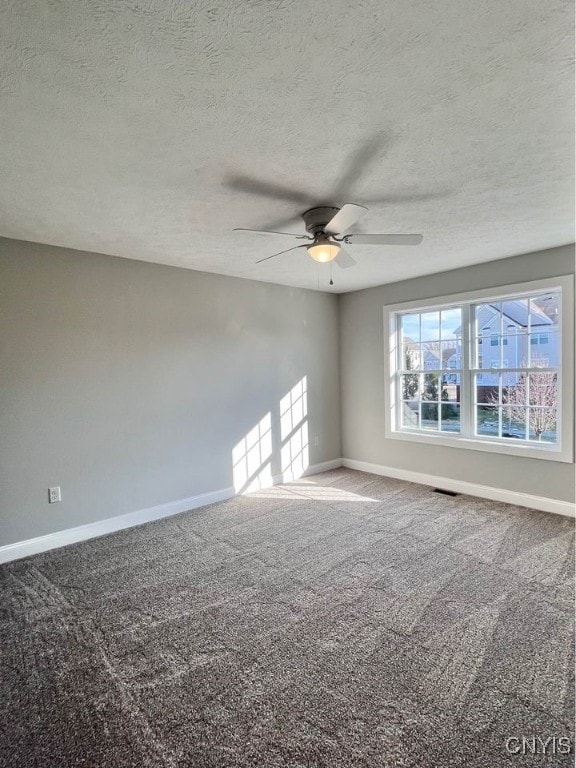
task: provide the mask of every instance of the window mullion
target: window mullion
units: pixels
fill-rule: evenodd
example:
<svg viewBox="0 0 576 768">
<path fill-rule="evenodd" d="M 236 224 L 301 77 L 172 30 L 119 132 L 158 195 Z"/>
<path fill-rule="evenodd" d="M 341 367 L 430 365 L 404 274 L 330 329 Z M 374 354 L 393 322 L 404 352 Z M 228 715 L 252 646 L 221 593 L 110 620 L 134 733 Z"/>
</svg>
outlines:
<svg viewBox="0 0 576 768">
<path fill-rule="evenodd" d="M 394 403 L 394 414 L 395 428 L 398 429 L 402 427 L 402 399 L 403 395 L 402 384 L 402 376 L 401 372 L 404 368 L 403 349 L 403 339 L 401 325 L 401 319 L 400 315 L 395 315 L 394 322 L 395 365 L 394 384 L 395 384 Z"/>
<path fill-rule="evenodd" d="M 471 368 L 472 346 L 472 331 L 473 313 L 471 304 L 466 303 L 461 306 L 462 316 L 462 365 L 460 402 L 461 436 L 470 437 L 473 435 L 473 400 L 473 385 Z"/>
</svg>

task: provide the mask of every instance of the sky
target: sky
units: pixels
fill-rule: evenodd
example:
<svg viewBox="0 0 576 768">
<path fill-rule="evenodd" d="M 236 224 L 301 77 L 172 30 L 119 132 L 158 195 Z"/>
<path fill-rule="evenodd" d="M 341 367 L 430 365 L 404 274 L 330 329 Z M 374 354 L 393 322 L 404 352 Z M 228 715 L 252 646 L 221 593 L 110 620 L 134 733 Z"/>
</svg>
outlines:
<svg viewBox="0 0 576 768">
<path fill-rule="evenodd" d="M 410 338 L 413 342 L 424 341 L 434 341 L 441 340 L 453 341 L 456 337 L 454 332 L 460 328 L 461 324 L 461 312 L 460 308 L 451 308 L 443 310 L 412 315 L 408 314 L 402 316 L 402 323 L 403 335 Z M 421 318 L 421 324 L 419 329 L 419 318 Z"/>
</svg>

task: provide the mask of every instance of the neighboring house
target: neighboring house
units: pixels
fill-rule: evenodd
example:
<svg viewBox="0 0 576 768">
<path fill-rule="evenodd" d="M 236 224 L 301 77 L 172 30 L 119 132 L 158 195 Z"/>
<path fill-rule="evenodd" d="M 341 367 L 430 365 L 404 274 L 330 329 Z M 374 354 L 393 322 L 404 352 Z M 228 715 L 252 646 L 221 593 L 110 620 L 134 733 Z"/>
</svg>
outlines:
<svg viewBox="0 0 576 768">
<path fill-rule="evenodd" d="M 499 306 L 486 304 L 480 307 L 477 314 L 477 367 L 485 369 L 535 367 L 555 367 L 558 362 L 558 338 L 555 325 L 552 319 L 538 307 L 531 306 L 529 316 L 525 303 L 519 300 L 503 302 L 501 313 Z M 498 374 L 482 373 L 478 374 L 477 383 L 487 391 L 498 386 Z M 509 374 L 508 384 L 514 383 L 515 374 Z M 484 399 L 479 392 L 479 402 Z"/>
<path fill-rule="evenodd" d="M 450 364 L 450 360 L 460 358 L 460 340 L 454 340 L 453 346 L 441 348 L 440 342 L 423 342 L 422 346 L 424 350 L 420 351 L 420 345 L 414 342 L 406 336 L 404 340 L 405 347 L 409 350 L 412 357 L 412 364 L 414 368 L 420 368 L 420 355 L 422 355 L 422 368 L 425 370 L 439 370 L 458 366 Z"/>
</svg>

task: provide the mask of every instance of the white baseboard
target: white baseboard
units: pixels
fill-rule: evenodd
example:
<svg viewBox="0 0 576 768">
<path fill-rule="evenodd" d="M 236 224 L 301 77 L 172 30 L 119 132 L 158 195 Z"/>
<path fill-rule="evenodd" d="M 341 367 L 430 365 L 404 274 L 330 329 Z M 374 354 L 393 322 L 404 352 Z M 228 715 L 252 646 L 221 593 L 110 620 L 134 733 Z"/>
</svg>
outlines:
<svg viewBox="0 0 576 768">
<path fill-rule="evenodd" d="M 0 564 L 23 558 L 46 551 L 111 533 L 177 514 L 231 498 L 236 495 L 234 488 L 229 487 L 140 510 L 30 539 L 6 545 L 0 547 Z M 341 458 L 309 466 L 303 475 L 315 474 L 342 466 Z M 274 484 L 288 482 L 292 477 L 278 475 L 273 478 Z"/>
<path fill-rule="evenodd" d="M 458 480 L 407 470 L 344 458 L 342 462 L 342 466 L 352 469 L 434 487 L 478 497 L 503 502 L 570 517 L 576 517 L 576 505 L 571 503 L 544 497 Z"/>
<path fill-rule="evenodd" d="M 93 538 L 167 517 L 213 503 L 225 500 L 235 495 L 232 487 L 198 495 L 117 516 L 76 527 L 0 547 L 0 564 L 56 548 Z"/>
<path fill-rule="evenodd" d="M 304 472 L 304 476 L 315 475 L 330 470 L 339 468 L 343 466 L 343 461 L 342 457 L 337 459 L 331 460 L 309 466 L 307 470 Z"/>
</svg>

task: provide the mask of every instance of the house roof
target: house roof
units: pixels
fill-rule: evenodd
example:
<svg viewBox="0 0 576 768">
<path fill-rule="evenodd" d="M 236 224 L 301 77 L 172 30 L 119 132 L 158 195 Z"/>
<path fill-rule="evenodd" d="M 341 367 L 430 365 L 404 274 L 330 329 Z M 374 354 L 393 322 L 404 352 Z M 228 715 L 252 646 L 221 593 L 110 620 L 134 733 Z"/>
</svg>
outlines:
<svg viewBox="0 0 576 768">
<path fill-rule="evenodd" d="M 528 313 L 525 302 L 521 299 L 502 301 L 502 314 L 520 328 L 528 328 Z M 486 303 L 481 305 L 477 315 L 480 328 L 484 331 L 490 322 L 500 311 L 500 302 Z M 554 325 L 553 321 L 541 308 L 534 306 L 531 302 L 530 307 L 530 328 Z M 461 330 L 459 326 L 453 333 L 459 334 Z"/>
<path fill-rule="evenodd" d="M 526 305 L 523 301 L 518 299 L 502 302 L 502 311 L 504 315 L 521 327 L 527 327 L 528 323 Z M 550 325 L 553 324 L 551 319 L 538 307 L 531 302 L 530 305 L 530 326 Z M 491 304 L 498 313 L 500 306 Z"/>
</svg>

